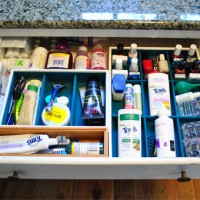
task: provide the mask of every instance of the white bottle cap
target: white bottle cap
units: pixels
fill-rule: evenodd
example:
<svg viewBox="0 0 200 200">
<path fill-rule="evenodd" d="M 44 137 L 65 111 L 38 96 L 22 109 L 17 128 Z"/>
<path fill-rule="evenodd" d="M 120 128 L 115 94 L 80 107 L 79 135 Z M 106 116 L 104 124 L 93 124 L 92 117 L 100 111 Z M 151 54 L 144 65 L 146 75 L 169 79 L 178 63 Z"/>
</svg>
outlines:
<svg viewBox="0 0 200 200">
<path fill-rule="evenodd" d="M 131 45 L 131 49 L 137 49 L 137 44 L 133 43 Z"/>
<path fill-rule="evenodd" d="M 131 83 L 127 83 L 126 86 L 126 88 L 131 87 L 132 87 L 132 84 Z"/>
<path fill-rule="evenodd" d="M 131 60 L 130 71 L 138 72 L 138 58 L 132 58 Z"/>
<path fill-rule="evenodd" d="M 162 108 L 158 110 L 158 117 L 169 116 L 170 116 L 170 111 L 165 108 Z"/>
<path fill-rule="evenodd" d="M 86 46 L 80 46 L 78 50 L 79 51 L 86 51 L 87 52 L 88 51 Z"/>
<path fill-rule="evenodd" d="M 138 44 L 132 43 L 131 46 L 130 52 L 131 54 L 135 54 L 136 53 L 137 45 Z"/>
<path fill-rule="evenodd" d="M 139 84 L 135 84 L 134 86 L 133 84 L 133 89 L 134 91 L 132 92 L 137 93 L 141 93 L 141 86 Z"/>
<path fill-rule="evenodd" d="M 48 52 L 48 50 L 43 47 L 37 47 L 36 49 L 35 47 L 34 53 L 42 53 L 47 54 Z"/>
<path fill-rule="evenodd" d="M 193 56 L 195 53 L 197 46 L 195 44 L 191 44 L 190 47 L 189 52 L 188 50 L 188 55 L 191 56 Z"/>
<path fill-rule="evenodd" d="M 165 60 L 165 55 L 164 54 L 160 54 L 159 57 L 160 61 Z"/>
<path fill-rule="evenodd" d="M 121 70 L 123 68 L 122 65 L 122 59 L 121 58 L 117 58 L 116 61 L 116 68 L 117 70 Z"/>
<path fill-rule="evenodd" d="M 175 56 L 179 56 L 181 52 L 182 46 L 183 45 L 177 44 L 175 48 L 174 54 Z"/>
</svg>

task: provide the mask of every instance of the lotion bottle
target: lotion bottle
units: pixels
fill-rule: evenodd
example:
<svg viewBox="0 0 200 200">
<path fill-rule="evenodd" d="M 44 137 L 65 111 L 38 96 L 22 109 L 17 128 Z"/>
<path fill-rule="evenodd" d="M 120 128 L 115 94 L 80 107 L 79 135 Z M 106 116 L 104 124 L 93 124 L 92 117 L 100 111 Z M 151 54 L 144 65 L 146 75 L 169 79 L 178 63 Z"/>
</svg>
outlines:
<svg viewBox="0 0 200 200">
<path fill-rule="evenodd" d="M 174 130 L 174 126 L 173 119 L 169 118 L 169 114 L 167 110 L 165 109 L 161 109 L 158 114 L 158 117 L 155 121 L 155 127 L 156 143 L 156 147 L 157 157 L 163 158 L 172 157 L 176 157 L 175 147 Z"/>
</svg>

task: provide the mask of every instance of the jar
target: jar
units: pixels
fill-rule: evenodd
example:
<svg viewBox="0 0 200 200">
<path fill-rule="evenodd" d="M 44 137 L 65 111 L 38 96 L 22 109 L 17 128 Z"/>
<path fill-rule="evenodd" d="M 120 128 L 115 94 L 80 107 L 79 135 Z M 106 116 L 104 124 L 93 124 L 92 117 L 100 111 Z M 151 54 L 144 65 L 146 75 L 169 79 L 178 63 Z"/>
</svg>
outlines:
<svg viewBox="0 0 200 200">
<path fill-rule="evenodd" d="M 32 69 L 44 69 L 45 67 L 47 57 L 47 53 L 48 53 L 47 49 L 46 49 L 42 47 L 37 47 L 33 52 L 33 54 L 31 58 L 29 67 Z"/>
</svg>

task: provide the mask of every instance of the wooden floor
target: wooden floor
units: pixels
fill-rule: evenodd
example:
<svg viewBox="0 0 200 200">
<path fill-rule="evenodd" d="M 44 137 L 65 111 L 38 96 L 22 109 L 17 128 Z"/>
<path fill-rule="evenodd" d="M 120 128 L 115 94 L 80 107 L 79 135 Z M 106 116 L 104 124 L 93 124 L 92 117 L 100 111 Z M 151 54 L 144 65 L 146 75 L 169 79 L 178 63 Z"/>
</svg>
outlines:
<svg viewBox="0 0 200 200">
<path fill-rule="evenodd" d="M 181 183 L 176 180 L 20 180 L 0 179 L 0 199 L 112 199 L 116 200 L 133 199 L 154 199 L 185 200 L 196 200 L 200 199 L 200 180 L 192 180 L 189 182 L 185 182 Z"/>
</svg>

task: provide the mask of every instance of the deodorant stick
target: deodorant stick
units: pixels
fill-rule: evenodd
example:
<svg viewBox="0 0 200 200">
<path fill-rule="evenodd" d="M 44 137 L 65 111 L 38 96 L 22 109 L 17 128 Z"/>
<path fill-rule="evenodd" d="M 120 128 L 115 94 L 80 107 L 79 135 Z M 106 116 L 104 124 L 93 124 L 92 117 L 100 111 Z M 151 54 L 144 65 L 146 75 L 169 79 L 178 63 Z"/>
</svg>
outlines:
<svg viewBox="0 0 200 200">
<path fill-rule="evenodd" d="M 150 112 L 150 116 L 154 116 L 158 115 L 158 111 L 162 109 L 166 109 L 168 111 L 169 117 L 171 114 L 171 107 L 170 98 L 169 81 L 168 74 L 160 73 L 150 73 L 152 74 L 148 74 L 148 90 L 149 98 Z"/>
<path fill-rule="evenodd" d="M 118 112 L 118 156 L 121 157 L 130 157 L 128 158 L 140 157 L 142 156 L 141 149 L 141 111 L 136 109 L 120 109 Z"/>
</svg>

